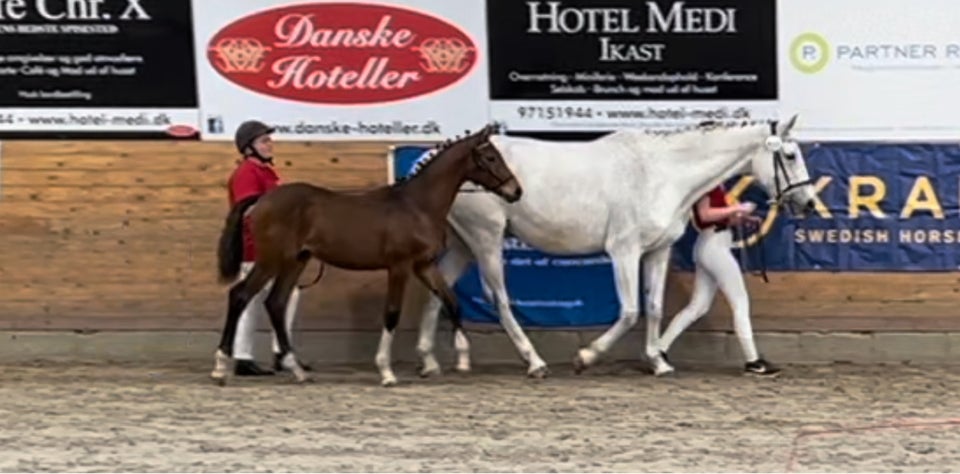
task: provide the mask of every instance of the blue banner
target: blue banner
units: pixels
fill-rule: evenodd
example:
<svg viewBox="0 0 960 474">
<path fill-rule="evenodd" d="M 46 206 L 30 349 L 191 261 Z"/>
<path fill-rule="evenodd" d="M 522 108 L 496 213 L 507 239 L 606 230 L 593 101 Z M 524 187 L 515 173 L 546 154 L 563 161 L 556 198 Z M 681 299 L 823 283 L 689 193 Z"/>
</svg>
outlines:
<svg viewBox="0 0 960 474">
<path fill-rule="evenodd" d="M 960 147 L 953 145 L 810 144 L 803 147 L 811 177 L 817 182 L 819 203 L 816 211 L 804 220 L 769 212 L 766 193 L 748 177 L 734 178 L 725 183 L 730 201 L 750 200 L 758 204 L 757 214 L 765 219 L 760 228 L 737 237 L 733 254 L 748 266 L 745 270 L 757 270 L 762 261 L 770 271 L 952 271 L 960 268 L 957 249 L 960 244 Z M 516 317 L 523 327 L 568 327 L 607 326 L 616 320 L 619 308 L 610 262 L 605 254 L 572 257 L 544 254 L 511 237 L 505 240 L 504 257 L 507 288 Z M 454 285 L 468 322 L 498 323 L 496 309 L 485 298 L 475 264 Z M 673 270 L 689 271 L 693 269 L 691 250 L 697 234 L 691 226 L 676 244 L 672 257 Z M 406 176 L 427 148 L 405 145 L 395 150 L 391 164 L 396 177 Z"/>
<path fill-rule="evenodd" d="M 732 200 L 747 199 L 759 203 L 758 213 L 766 219 L 759 230 L 745 237 L 752 268 L 759 260 L 761 250 L 769 270 L 777 271 L 886 272 L 917 271 L 954 271 L 960 267 L 960 221 L 957 216 L 960 197 L 960 148 L 956 145 L 811 144 L 803 147 L 811 177 L 817 182 L 819 203 L 817 211 L 803 220 L 771 213 L 765 204 L 766 194 L 756 186 L 744 186 L 753 180 L 747 176 L 728 182 L 728 196 Z M 690 250 L 696 234 L 689 231 L 675 248 L 674 260 L 681 269 L 691 270 Z"/>
</svg>

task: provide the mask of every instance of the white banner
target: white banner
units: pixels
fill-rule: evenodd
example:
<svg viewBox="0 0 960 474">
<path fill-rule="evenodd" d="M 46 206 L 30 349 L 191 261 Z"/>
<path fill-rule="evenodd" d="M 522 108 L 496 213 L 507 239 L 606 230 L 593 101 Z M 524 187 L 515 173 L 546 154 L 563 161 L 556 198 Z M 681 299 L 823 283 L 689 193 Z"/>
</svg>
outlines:
<svg viewBox="0 0 960 474">
<path fill-rule="evenodd" d="M 236 127 L 244 120 L 257 119 L 277 127 L 276 139 L 305 140 L 372 140 L 415 141 L 443 139 L 482 127 L 489 119 L 487 95 L 486 39 L 484 3 L 480 1 L 426 0 L 399 0 L 388 3 L 347 2 L 337 3 L 319 1 L 302 3 L 273 0 L 193 0 L 202 132 L 203 139 L 232 139 Z"/>
<path fill-rule="evenodd" d="M 197 133 L 198 110 L 194 109 L 156 108 L 0 108 L 0 128 L 5 132 L 26 132 L 34 134 L 43 132 L 56 133 L 105 133 L 112 132 L 135 133 L 162 133 L 175 137 L 190 137 Z"/>
<path fill-rule="evenodd" d="M 778 118 L 777 101 L 728 101 L 724 102 L 710 101 L 617 101 L 493 100 L 491 104 L 491 114 L 509 130 L 524 131 L 571 131 L 575 132 L 608 131 L 622 128 L 639 127 L 653 129 L 673 129 L 697 124 L 707 120 L 729 121 L 773 120 Z"/>
<path fill-rule="evenodd" d="M 808 140 L 933 141 L 960 139 L 960 116 L 955 107 L 960 95 L 960 3 L 955 0 L 778 0 L 779 25 L 781 117 L 800 114 L 796 131 L 798 136 Z"/>
<path fill-rule="evenodd" d="M 686 126 L 709 120 L 760 120 L 777 118 L 776 7 L 771 1 L 705 0 L 638 1 L 634 0 L 560 0 L 556 1 L 484 0 L 493 26 L 489 34 L 491 116 L 512 131 L 607 131 L 625 127 L 670 128 Z"/>
</svg>

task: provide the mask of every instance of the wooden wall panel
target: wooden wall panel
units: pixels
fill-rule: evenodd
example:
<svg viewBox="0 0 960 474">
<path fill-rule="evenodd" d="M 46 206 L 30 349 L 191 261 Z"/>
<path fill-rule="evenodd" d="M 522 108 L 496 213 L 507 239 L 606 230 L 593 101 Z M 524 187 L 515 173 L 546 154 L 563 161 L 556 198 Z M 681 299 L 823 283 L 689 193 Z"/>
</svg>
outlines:
<svg viewBox="0 0 960 474">
<path fill-rule="evenodd" d="M 0 250 L 0 328 L 93 330 L 98 329 L 195 329 L 220 328 L 225 308 L 225 287 L 215 283 L 215 245 L 227 208 L 226 181 L 237 157 L 229 143 L 110 141 L 7 141 L 3 143 L 0 178 L 0 230 L 4 243 Z M 286 181 L 305 180 L 340 190 L 361 189 L 385 183 L 385 144 L 373 143 L 336 144 L 278 143 L 276 160 L 280 175 Z M 303 294 L 301 328 L 377 327 L 382 300 L 382 275 L 377 272 L 347 272 L 328 269 L 323 281 Z"/>
<path fill-rule="evenodd" d="M 751 297 L 754 329 L 768 331 L 931 331 L 960 330 L 960 275 L 953 273 L 768 273 L 769 283 L 765 283 L 759 276 L 745 276 Z M 675 273 L 668 280 L 668 315 L 676 314 L 689 299 L 692 289 L 692 275 Z M 719 293 L 709 314 L 691 329 L 732 330 L 729 306 Z"/>
<path fill-rule="evenodd" d="M 89 330 L 158 329 L 212 329 L 222 325 L 226 288 L 215 283 L 215 243 L 227 209 L 225 183 L 236 157 L 229 143 L 138 141 L 4 141 L 0 163 L 0 317 L 0 328 Z M 958 297 L 960 278 L 955 274 L 887 274 L 771 273 L 770 284 L 748 275 L 756 330 L 959 330 Z M 384 184 L 386 143 L 289 143 L 277 143 L 279 173 L 286 181 L 305 180 L 340 190 L 359 189 Z M 383 301 L 383 272 L 349 272 L 329 268 L 321 283 L 303 293 L 301 329 L 378 329 Z M 675 314 L 690 297 L 691 274 L 672 273 L 668 284 L 667 315 Z M 697 330 L 730 330 L 730 314 L 725 300 L 718 295 L 710 314 L 693 326 Z M 303 280 L 312 279 L 316 266 L 309 266 Z M 401 327 L 413 327 L 414 321 L 403 320 Z"/>
</svg>

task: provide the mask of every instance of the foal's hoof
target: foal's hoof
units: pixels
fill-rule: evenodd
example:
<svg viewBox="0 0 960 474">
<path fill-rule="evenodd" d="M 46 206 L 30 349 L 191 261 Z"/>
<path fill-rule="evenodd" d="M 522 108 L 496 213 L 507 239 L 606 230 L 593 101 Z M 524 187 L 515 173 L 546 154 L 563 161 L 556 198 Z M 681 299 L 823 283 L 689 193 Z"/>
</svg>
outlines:
<svg viewBox="0 0 960 474">
<path fill-rule="evenodd" d="M 396 377 L 390 376 L 392 377 L 386 377 L 382 379 L 381 385 L 384 387 L 392 387 L 397 385 L 398 381 Z"/>
<path fill-rule="evenodd" d="M 550 369 L 546 366 L 542 366 L 533 370 L 528 373 L 528 377 L 536 379 L 543 379 L 547 378 L 550 373 Z"/>
<path fill-rule="evenodd" d="M 295 375 L 295 379 L 298 384 L 304 384 L 308 383 L 312 381 L 311 377 L 305 373 Z"/>
<path fill-rule="evenodd" d="M 224 374 L 218 374 L 215 372 L 211 373 L 210 377 L 218 386 L 222 387 L 226 386 L 228 377 Z"/>
</svg>

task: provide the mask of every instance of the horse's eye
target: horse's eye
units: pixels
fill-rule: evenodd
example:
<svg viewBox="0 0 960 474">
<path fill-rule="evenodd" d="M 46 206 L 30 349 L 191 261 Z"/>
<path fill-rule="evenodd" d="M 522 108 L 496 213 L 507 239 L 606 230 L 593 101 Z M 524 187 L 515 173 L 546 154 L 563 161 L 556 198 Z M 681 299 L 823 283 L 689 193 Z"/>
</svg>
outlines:
<svg viewBox="0 0 960 474">
<path fill-rule="evenodd" d="M 491 162 L 491 163 L 495 161 L 494 157 L 491 155 L 485 155 L 485 157 L 486 161 Z"/>
</svg>

